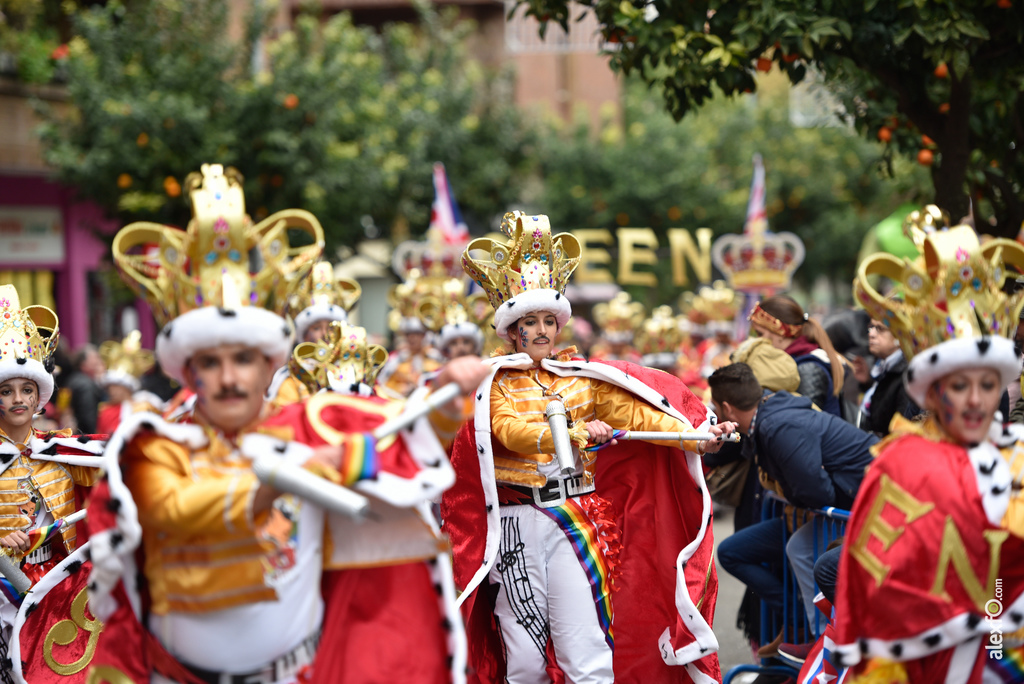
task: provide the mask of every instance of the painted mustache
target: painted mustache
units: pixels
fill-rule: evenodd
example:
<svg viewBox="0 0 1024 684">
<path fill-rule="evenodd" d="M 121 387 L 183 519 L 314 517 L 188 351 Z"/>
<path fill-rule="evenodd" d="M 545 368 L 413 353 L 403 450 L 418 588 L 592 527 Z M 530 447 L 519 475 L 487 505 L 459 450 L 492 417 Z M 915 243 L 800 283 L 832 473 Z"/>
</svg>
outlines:
<svg viewBox="0 0 1024 684">
<path fill-rule="evenodd" d="M 550 343 L 550 339 L 546 336 L 538 336 L 533 339 L 533 343 L 536 344 L 540 342 L 543 342 Z"/>
<path fill-rule="evenodd" d="M 248 394 L 235 387 L 226 387 L 214 397 L 214 401 L 218 401 L 230 399 L 247 399 Z"/>
</svg>

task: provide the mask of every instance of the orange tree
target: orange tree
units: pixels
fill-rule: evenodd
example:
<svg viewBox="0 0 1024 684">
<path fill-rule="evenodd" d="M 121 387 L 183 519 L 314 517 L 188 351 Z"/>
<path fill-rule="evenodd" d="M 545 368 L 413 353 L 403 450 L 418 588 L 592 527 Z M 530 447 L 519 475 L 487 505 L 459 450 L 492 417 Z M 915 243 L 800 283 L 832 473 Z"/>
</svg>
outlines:
<svg viewBox="0 0 1024 684">
<path fill-rule="evenodd" d="M 284 207 L 304 207 L 319 216 L 331 246 L 358 242 L 371 224 L 387 229 L 401 218 L 420 231 L 429 222 L 432 162 L 444 161 L 468 220 L 484 223 L 517 193 L 532 134 L 505 100 L 507 74 L 489 74 L 467 57 L 466 39 L 470 28 L 452 15 L 421 7 L 423 30 L 407 25 L 387 25 L 381 33 L 354 25 L 344 13 L 324 20 L 300 14 L 291 30 L 271 39 L 266 14 L 248 15 L 240 40 L 228 40 L 226 5 L 218 0 L 134 0 L 127 7 L 118 3 L 78 13 L 66 63 L 70 108 L 43 111 L 46 122 L 41 131 L 47 160 L 61 179 L 123 220 L 156 220 L 184 226 L 191 214 L 181 186 L 185 175 L 212 160 L 237 167 L 244 176 L 248 210 L 256 219 Z M 474 173 L 486 163 L 489 173 Z"/>
<path fill-rule="evenodd" d="M 999 223 L 994 232 L 1014 236 L 1024 220 L 1024 193 L 1020 184 L 1024 163 L 1019 151 L 1024 134 L 1021 92 L 1024 87 L 1024 11 L 1020 0 L 868 0 L 864 2 L 840 2 L 836 0 L 709 0 L 574 0 L 518 0 L 542 25 L 542 32 L 551 21 L 567 26 L 579 5 L 592 9 L 600 22 L 614 69 L 638 76 L 661 91 L 669 111 L 678 119 L 718 94 L 731 95 L 756 90 L 755 72 L 779 68 L 796 84 L 814 69 L 842 102 L 840 116 L 850 119 L 865 137 L 886 141 L 889 159 L 898 153 L 930 168 L 935 200 L 957 217 L 967 213 L 971 197 L 981 218 Z"/>
</svg>

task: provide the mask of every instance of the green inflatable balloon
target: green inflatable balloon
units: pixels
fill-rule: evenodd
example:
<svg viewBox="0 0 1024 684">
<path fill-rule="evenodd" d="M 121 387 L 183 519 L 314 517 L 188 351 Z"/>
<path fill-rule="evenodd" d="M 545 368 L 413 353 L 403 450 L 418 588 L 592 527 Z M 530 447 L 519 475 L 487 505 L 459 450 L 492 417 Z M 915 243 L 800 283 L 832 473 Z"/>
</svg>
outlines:
<svg viewBox="0 0 1024 684">
<path fill-rule="evenodd" d="M 905 236 L 902 228 L 903 222 L 910 213 L 921 207 L 911 204 L 904 204 L 890 215 L 875 226 L 874 231 L 880 249 L 897 257 L 913 259 L 918 256 L 919 252 L 911 239 Z"/>
</svg>

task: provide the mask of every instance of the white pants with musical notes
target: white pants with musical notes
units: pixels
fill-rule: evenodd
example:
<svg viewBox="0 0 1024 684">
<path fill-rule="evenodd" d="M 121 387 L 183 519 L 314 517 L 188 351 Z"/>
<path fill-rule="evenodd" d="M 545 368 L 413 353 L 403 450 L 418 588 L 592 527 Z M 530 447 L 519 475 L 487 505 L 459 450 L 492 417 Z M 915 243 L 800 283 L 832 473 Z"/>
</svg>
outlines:
<svg viewBox="0 0 1024 684">
<path fill-rule="evenodd" d="M 591 582 L 572 543 L 561 526 L 552 516 L 529 505 L 510 505 L 501 507 L 502 534 L 497 558 L 489 574 L 490 582 L 499 586 L 495 610 L 507 661 L 507 681 L 511 684 L 545 684 L 551 681 L 545 670 L 547 641 L 551 640 L 558 665 L 572 684 L 604 684 L 613 682 L 612 650 L 600 623 Z"/>
</svg>

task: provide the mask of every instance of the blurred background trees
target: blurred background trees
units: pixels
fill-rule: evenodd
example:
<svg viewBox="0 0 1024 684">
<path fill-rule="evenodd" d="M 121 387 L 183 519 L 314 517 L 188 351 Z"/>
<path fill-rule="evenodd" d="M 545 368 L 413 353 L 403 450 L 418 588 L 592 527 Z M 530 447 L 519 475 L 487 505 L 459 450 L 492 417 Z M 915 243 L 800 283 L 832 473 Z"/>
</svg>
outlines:
<svg viewBox="0 0 1024 684">
<path fill-rule="evenodd" d="M 1021 93 L 1024 88 L 1024 17 L 1019 0 L 869 0 L 865 2 L 733 0 L 729 2 L 642 0 L 518 0 L 528 14 L 547 24 L 569 25 L 584 6 L 594 9 L 616 70 L 637 76 L 659 90 L 669 111 L 678 119 L 717 97 L 738 95 L 758 89 L 757 74 L 777 67 L 795 84 L 810 76 L 821 79 L 838 99 L 837 115 L 852 123 L 866 139 L 883 141 L 888 163 L 900 155 L 930 169 L 933 199 L 956 217 L 966 215 L 973 200 L 976 216 L 989 223 L 991 232 L 1015 237 L 1024 219 L 1024 189 L 1020 184 L 1024 163 L 1019 151 L 1024 134 Z"/>
</svg>

